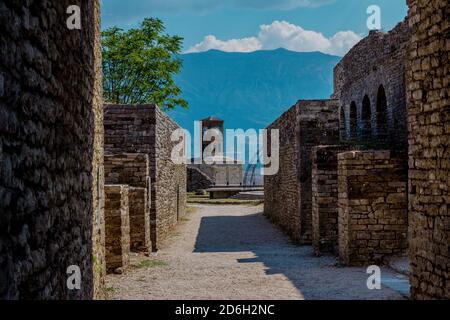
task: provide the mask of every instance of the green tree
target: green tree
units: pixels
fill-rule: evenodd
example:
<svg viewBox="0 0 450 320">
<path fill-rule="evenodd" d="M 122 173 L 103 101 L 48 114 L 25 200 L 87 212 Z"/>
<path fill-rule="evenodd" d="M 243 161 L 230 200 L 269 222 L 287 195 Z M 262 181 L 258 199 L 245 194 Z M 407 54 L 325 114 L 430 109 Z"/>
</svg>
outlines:
<svg viewBox="0 0 450 320">
<path fill-rule="evenodd" d="M 104 96 L 106 102 L 121 104 L 148 104 L 155 103 L 165 110 L 174 109 L 177 105 L 187 109 L 188 103 L 180 97 L 181 90 L 175 83 L 173 76 L 181 71 L 182 61 L 178 56 L 182 46 L 182 38 L 177 36 L 170 36 L 164 33 L 165 29 L 162 20 L 151 18 L 147 18 L 141 23 L 140 27 L 126 31 L 117 27 L 112 27 L 102 33 L 103 69 L 104 76 L 103 80 Z"/>
</svg>

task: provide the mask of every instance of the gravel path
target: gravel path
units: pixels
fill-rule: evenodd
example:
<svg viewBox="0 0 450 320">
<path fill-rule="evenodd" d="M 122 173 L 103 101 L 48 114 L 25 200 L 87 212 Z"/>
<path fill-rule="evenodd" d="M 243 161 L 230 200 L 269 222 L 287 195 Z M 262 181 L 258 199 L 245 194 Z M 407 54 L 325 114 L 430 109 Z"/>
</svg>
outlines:
<svg viewBox="0 0 450 320">
<path fill-rule="evenodd" d="M 145 267 L 134 267 L 122 275 L 108 275 L 107 280 L 108 291 L 111 299 L 186 299 L 190 300 L 207 299 L 403 299 L 399 292 L 383 285 L 382 290 L 369 290 L 366 285 L 368 275 L 363 268 L 341 268 L 335 266 L 336 260 L 332 257 L 315 257 L 310 246 L 301 247 L 290 244 L 289 240 L 261 214 L 262 206 L 198 206 L 174 231 L 173 236 L 164 242 L 158 254 L 147 258 L 143 256 L 133 256 L 132 263 L 136 265 L 143 260 L 152 260 L 153 265 Z M 382 276 L 392 282 L 406 283 L 405 277 L 388 269 L 383 269 Z"/>
</svg>

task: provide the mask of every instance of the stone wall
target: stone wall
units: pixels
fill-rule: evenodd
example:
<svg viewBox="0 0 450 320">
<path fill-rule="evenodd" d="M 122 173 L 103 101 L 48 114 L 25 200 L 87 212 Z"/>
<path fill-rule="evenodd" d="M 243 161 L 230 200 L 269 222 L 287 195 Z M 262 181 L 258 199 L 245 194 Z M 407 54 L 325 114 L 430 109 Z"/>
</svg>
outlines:
<svg viewBox="0 0 450 320">
<path fill-rule="evenodd" d="M 205 174 L 199 169 L 195 167 L 189 166 L 187 168 L 187 192 L 195 192 L 198 190 L 202 190 L 207 189 L 213 186 L 213 181 Z"/>
<path fill-rule="evenodd" d="M 147 188 L 142 188 L 130 187 L 129 194 L 129 209 L 130 231 L 130 247 L 133 252 L 144 252 L 149 254 L 151 250 L 150 221 L 150 209 L 148 201 L 148 193 Z"/>
<path fill-rule="evenodd" d="M 76 3 L 81 5 L 80 1 L 57 0 L 39 1 L 17 1 L 5 0 L 0 2 L 0 222 L 0 299 L 89 299 L 102 296 L 103 277 L 102 224 L 103 219 L 102 198 L 102 133 L 100 51 L 99 3 L 95 0 L 83 1 L 81 8 L 82 30 L 70 30 L 66 27 L 67 7 Z M 80 267 L 82 279 L 82 290 L 68 290 L 66 269 L 72 265 Z"/>
<path fill-rule="evenodd" d="M 179 218 L 185 216 L 186 200 L 186 186 L 187 182 L 186 177 L 186 165 L 175 165 L 171 159 L 172 148 L 178 143 L 171 142 L 171 134 L 180 127 L 160 109 L 156 107 L 156 165 L 155 202 L 155 206 L 150 208 L 156 213 L 157 238 L 165 238 L 168 234 L 169 230 L 175 225 Z"/>
<path fill-rule="evenodd" d="M 450 3 L 446 0 L 427 1 L 423 0 L 409 0 L 409 22 L 412 29 L 412 41 L 409 53 L 409 60 L 407 76 L 408 88 L 407 93 L 408 103 L 409 153 L 409 217 L 411 273 L 411 289 L 412 297 L 418 299 L 450 299 L 450 180 L 450 102 L 449 98 L 450 24 Z"/>
<path fill-rule="evenodd" d="M 300 195 L 301 217 L 302 222 L 301 233 L 303 243 L 312 243 L 312 166 L 311 162 L 312 154 L 312 147 L 320 145 L 331 145 L 339 143 L 339 126 L 338 101 L 334 100 L 314 100 L 310 101 L 299 101 L 298 108 L 297 120 L 299 132 L 299 152 L 300 154 L 298 166 L 298 170 L 300 182 Z"/>
<path fill-rule="evenodd" d="M 385 256 L 406 253 L 407 245 L 407 235 L 408 223 L 406 182 L 407 178 L 407 168 L 404 160 L 398 157 L 391 156 L 391 151 L 352 151 L 338 154 L 338 186 L 339 224 L 338 228 L 339 236 L 339 251 L 340 259 L 344 264 L 353 265 L 383 264 Z"/>
<path fill-rule="evenodd" d="M 407 22 L 402 22 L 389 32 L 372 31 L 346 54 L 334 70 L 334 82 L 335 92 L 333 97 L 340 100 L 341 135 L 344 140 L 356 140 L 401 150 L 406 151 L 407 147 L 405 69 L 407 48 L 410 36 Z"/>
<path fill-rule="evenodd" d="M 265 197 L 265 214 L 285 231 L 294 241 L 307 244 L 312 242 L 312 201 L 311 160 L 312 148 L 323 143 L 335 144 L 339 141 L 338 100 L 313 100 L 311 101 L 300 101 L 272 124 L 267 129 L 280 129 L 280 169 L 277 175 L 264 177 Z"/>
<path fill-rule="evenodd" d="M 189 180 L 193 182 L 190 187 L 188 183 L 188 189 L 192 189 L 198 184 L 207 184 L 203 176 L 204 175 L 211 181 L 213 186 L 241 186 L 243 183 L 243 164 L 228 164 L 224 163 L 220 164 L 216 163 L 214 164 L 189 164 L 187 168 L 194 168 L 202 173 L 202 175 L 197 175 L 199 174 L 193 171 L 194 176 Z M 198 183 L 195 179 L 199 179 Z"/>
<path fill-rule="evenodd" d="M 150 179 L 149 158 L 147 154 L 138 154 L 124 153 L 126 154 L 106 155 L 104 160 L 105 176 L 105 180 L 107 184 L 122 184 L 130 186 L 129 198 L 130 224 L 131 249 L 138 252 L 142 251 L 147 253 L 151 250 L 150 231 L 150 206 L 151 200 L 150 191 Z"/>
<path fill-rule="evenodd" d="M 313 235 L 313 247 L 316 255 L 320 255 L 324 253 L 338 254 L 338 161 L 337 157 L 339 153 L 348 151 L 348 147 L 340 145 L 335 145 L 331 146 L 320 146 L 312 148 L 312 213 Z"/>
<path fill-rule="evenodd" d="M 149 156 L 151 183 L 151 232 L 153 249 L 157 251 L 157 239 L 165 237 L 170 229 L 176 222 L 179 217 L 184 215 L 186 199 L 186 166 L 174 164 L 171 159 L 172 148 L 178 143 L 171 141 L 171 135 L 174 130 L 180 127 L 155 105 L 106 105 L 104 109 L 105 137 L 105 154 L 110 155 L 125 153 L 143 153 Z"/>
<path fill-rule="evenodd" d="M 273 222 L 281 227 L 283 231 L 291 237 L 295 242 L 300 242 L 300 230 L 301 226 L 300 207 L 300 189 L 297 170 L 298 166 L 299 156 L 297 120 L 297 106 L 293 106 L 266 129 L 278 129 L 280 139 L 279 162 L 279 171 L 276 175 L 264 177 L 264 214 Z"/>
<path fill-rule="evenodd" d="M 115 272 L 119 267 L 123 271 L 128 267 L 130 259 L 130 227 L 129 204 L 129 187 L 126 185 L 105 185 L 105 222 L 106 238 L 105 242 L 106 256 L 106 268 L 108 272 Z"/>
<path fill-rule="evenodd" d="M 147 154 L 125 153 L 124 154 L 106 155 L 104 157 L 105 183 L 108 184 L 125 184 L 133 187 L 148 188 L 150 183 L 149 179 L 150 175 L 149 158 Z"/>
</svg>

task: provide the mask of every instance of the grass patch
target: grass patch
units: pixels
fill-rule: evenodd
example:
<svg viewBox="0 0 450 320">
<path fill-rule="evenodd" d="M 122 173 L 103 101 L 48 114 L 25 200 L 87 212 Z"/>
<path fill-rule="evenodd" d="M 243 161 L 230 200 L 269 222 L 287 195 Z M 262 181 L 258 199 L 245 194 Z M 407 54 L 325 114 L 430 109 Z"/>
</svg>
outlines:
<svg viewBox="0 0 450 320">
<path fill-rule="evenodd" d="M 164 267 L 168 265 L 167 262 L 160 260 L 143 260 L 134 266 L 139 269 L 148 268 L 160 267 Z"/>
<path fill-rule="evenodd" d="M 107 287 L 106 289 L 107 293 L 112 293 L 112 294 L 116 293 L 117 289 L 113 287 Z"/>
<path fill-rule="evenodd" d="M 180 217 L 179 220 L 181 222 L 187 222 L 191 220 L 185 217 Z"/>
<path fill-rule="evenodd" d="M 185 211 L 186 211 L 187 214 L 192 214 L 196 212 L 197 210 L 198 209 L 192 206 L 187 206 Z"/>
</svg>

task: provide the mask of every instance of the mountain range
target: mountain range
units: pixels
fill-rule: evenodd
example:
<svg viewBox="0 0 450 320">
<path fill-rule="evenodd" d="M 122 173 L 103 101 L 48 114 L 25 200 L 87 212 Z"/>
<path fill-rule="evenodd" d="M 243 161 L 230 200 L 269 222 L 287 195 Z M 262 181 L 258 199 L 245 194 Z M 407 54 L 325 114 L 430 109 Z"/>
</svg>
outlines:
<svg viewBox="0 0 450 320">
<path fill-rule="evenodd" d="M 224 119 L 226 128 L 243 129 L 253 128 L 257 129 L 266 127 L 300 99 L 325 99 L 331 96 L 333 88 L 333 69 L 339 61 L 340 57 L 314 52 L 305 53 L 289 51 L 285 49 L 278 49 L 269 51 L 257 51 L 249 53 L 233 53 L 211 50 L 206 52 L 185 54 L 181 55 L 183 62 L 182 72 L 176 76 L 176 82 L 181 88 L 183 92 L 182 96 L 189 102 L 189 109 L 185 110 L 180 108 L 170 111 L 169 115 L 182 127 L 192 131 L 194 121 L 202 119 L 211 115 Z"/>
</svg>

